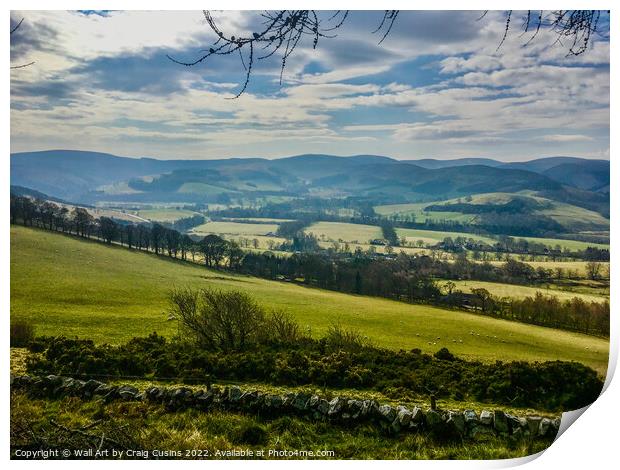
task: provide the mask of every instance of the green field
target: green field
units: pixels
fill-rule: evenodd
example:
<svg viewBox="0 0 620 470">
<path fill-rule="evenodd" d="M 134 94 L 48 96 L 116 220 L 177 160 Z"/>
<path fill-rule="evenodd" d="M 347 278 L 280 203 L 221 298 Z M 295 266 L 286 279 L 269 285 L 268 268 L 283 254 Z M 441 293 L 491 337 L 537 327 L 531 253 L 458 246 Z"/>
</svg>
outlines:
<svg viewBox="0 0 620 470">
<path fill-rule="evenodd" d="M 200 235 L 205 235 L 211 233 L 234 236 L 266 235 L 269 233 L 275 233 L 278 228 L 279 224 L 261 224 L 245 223 L 222 221 L 211 221 L 193 228 L 190 233 Z"/>
<path fill-rule="evenodd" d="M 534 211 L 538 215 L 545 215 L 560 223 L 570 231 L 578 232 L 584 230 L 609 230 L 609 220 L 598 213 L 584 208 L 536 196 L 530 190 L 522 193 L 487 193 L 473 195 L 469 198 L 460 198 L 431 202 L 399 204 L 381 205 L 374 208 L 378 214 L 386 216 L 396 215 L 401 216 L 414 216 L 418 222 L 423 222 L 428 219 L 437 220 L 446 220 L 470 224 L 477 224 L 478 216 L 474 214 L 465 214 L 458 212 L 426 211 L 425 208 L 430 205 L 449 205 L 461 202 L 484 205 L 493 204 L 497 205 L 507 203 L 518 197 L 525 197 L 544 203 L 551 207 Z"/>
<path fill-rule="evenodd" d="M 400 238 L 405 237 L 410 242 L 414 242 L 418 240 L 424 241 L 425 243 L 433 245 L 444 240 L 447 237 L 455 238 L 458 237 L 470 238 L 490 244 L 496 243 L 496 241 L 491 238 L 474 234 L 468 233 L 441 231 L 437 231 L 413 229 L 397 228 L 395 229 Z"/>
<path fill-rule="evenodd" d="M 566 248 L 572 251 L 583 250 L 589 247 L 594 247 L 602 249 L 609 249 L 609 244 L 605 244 L 585 242 L 581 241 L 560 239 L 548 238 L 526 237 L 515 237 L 518 238 L 522 238 L 528 241 L 545 244 L 550 247 L 554 248 L 559 245 L 562 249 Z"/>
<path fill-rule="evenodd" d="M 499 297 L 507 297 L 518 298 L 533 297 L 538 291 L 545 295 L 552 295 L 557 297 L 561 300 L 566 300 L 574 297 L 578 297 L 586 301 L 603 302 L 601 301 L 609 300 L 609 296 L 602 293 L 601 294 L 572 292 L 562 290 L 549 286 L 549 288 L 543 287 L 533 287 L 517 285 L 513 285 L 490 282 L 466 280 L 468 281 L 453 281 L 456 285 L 458 289 L 468 293 L 474 288 L 482 288 L 486 289 L 492 294 Z"/>
<path fill-rule="evenodd" d="M 266 308 L 285 308 L 295 315 L 303 328 L 310 327 L 313 335 L 322 335 L 333 322 L 361 330 L 376 344 L 384 347 L 409 349 L 417 347 L 426 352 L 434 352 L 445 346 L 459 356 L 484 360 L 576 360 L 606 373 L 609 341 L 585 335 L 501 320 L 462 312 L 368 297 L 350 295 L 209 270 L 202 267 L 117 247 L 23 227 L 11 226 L 11 319 L 28 319 L 35 324 L 38 334 L 88 337 L 100 342 L 119 342 L 155 331 L 164 334 L 173 334 L 176 330 L 175 323 L 167 320 L 167 291 L 175 286 L 208 287 L 249 291 Z"/>
<path fill-rule="evenodd" d="M 566 274 L 570 272 L 578 276 L 585 277 L 586 275 L 586 269 L 587 261 L 527 261 L 526 259 L 525 263 L 528 264 L 534 268 L 543 268 L 549 270 L 563 269 Z M 601 275 L 605 278 L 609 278 L 609 272 L 610 262 L 601 262 Z M 497 266 L 503 265 L 506 261 L 494 261 L 489 261 L 490 264 Z M 513 256 L 513 258 L 518 260 L 518 257 Z"/>
<path fill-rule="evenodd" d="M 270 223 L 274 223 L 279 224 L 285 222 L 289 222 L 293 220 L 293 219 L 269 218 L 227 218 L 225 217 L 221 219 L 224 221 L 242 221 L 242 223 L 254 223 L 259 224 Z"/>
<path fill-rule="evenodd" d="M 383 238 L 381 227 L 368 225 L 333 222 L 317 222 L 308 227 L 304 232 L 313 234 L 320 239 L 349 242 L 358 242 L 365 245 L 369 240 Z"/>
<path fill-rule="evenodd" d="M 137 211 L 136 215 L 142 218 L 157 222 L 167 222 L 171 223 L 182 218 L 191 217 L 195 215 L 200 215 L 199 213 L 192 211 L 173 208 L 163 208 L 161 209 L 145 209 Z"/>
<path fill-rule="evenodd" d="M 445 220 L 459 222 L 469 224 L 475 222 L 477 216 L 470 214 L 464 214 L 457 212 L 426 211 L 425 208 L 434 203 L 430 202 L 424 202 L 422 203 L 415 203 L 395 204 L 375 206 L 374 209 L 376 213 L 385 216 L 391 216 L 396 215 L 401 217 L 406 216 L 414 216 L 417 222 L 424 222 L 427 220 Z"/>
</svg>

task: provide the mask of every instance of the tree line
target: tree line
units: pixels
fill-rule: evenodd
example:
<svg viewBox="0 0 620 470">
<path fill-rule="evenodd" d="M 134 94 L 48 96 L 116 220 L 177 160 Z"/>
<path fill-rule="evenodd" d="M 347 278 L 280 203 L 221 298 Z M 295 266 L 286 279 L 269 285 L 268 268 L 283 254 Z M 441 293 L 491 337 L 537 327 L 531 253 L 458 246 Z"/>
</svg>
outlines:
<svg viewBox="0 0 620 470">
<path fill-rule="evenodd" d="M 539 221 L 533 214 L 522 213 L 512 217 L 515 228 L 499 222 L 507 216 L 502 213 L 492 213 L 487 220 L 489 226 L 465 224 L 457 221 L 427 219 L 421 222 L 416 220 L 414 214 L 397 214 L 387 217 L 380 216 L 374 210 L 372 201 L 353 197 L 341 199 L 306 198 L 278 203 L 271 203 L 257 208 L 237 207 L 209 211 L 209 215 L 214 218 L 272 218 L 295 219 L 292 223 L 285 226 L 287 232 L 297 232 L 301 228 L 318 221 L 374 225 L 381 227 L 385 237 L 392 246 L 406 245 L 391 231 L 396 228 L 400 228 L 470 233 L 495 239 L 493 243 L 486 243 L 466 236 L 454 238 L 454 243 L 446 244 L 445 250 L 456 252 L 466 250 L 483 253 L 509 253 L 557 258 L 561 257 L 599 261 L 609 261 L 609 250 L 591 247 L 581 251 L 572 251 L 557 244 L 553 247 L 543 243 L 507 235 L 511 233 L 520 236 L 530 236 L 557 235 L 551 230 L 532 232 L 530 227 Z M 541 224 L 557 230 L 551 221 L 543 220 Z M 343 215 L 342 210 L 350 212 L 354 215 Z M 443 249 L 443 245 L 436 246 Z"/>
<path fill-rule="evenodd" d="M 346 293 L 382 297 L 410 303 L 422 303 L 465 310 L 521 322 L 604 336 L 609 336 L 610 302 L 586 302 L 578 298 L 562 302 L 556 296 L 539 294 L 523 299 L 501 298 L 494 296 L 484 289 L 473 289 L 469 294 L 456 289 L 456 284 L 451 280 L 479 280 L 503 283 L 534 285 L 549 282 L 553 274 L 550 270 L 536 269 L 527 264 L 511 259 L 498 267 L 487 263 L 476 263 L 461 257 L 454 262 L 444 261 L 427 256 L 413 256 L 402 253 L 393 258 L 385 257 L 370 257 L 359 250 L 352 255 L 336 255 L 328 253 L 297 253 L 288 257 L 280 257 L 270 253 L 247 253 L 239 266 L 239 271 L 245 274 L 276 280 L 299 282 L 312 286 Z"/>
<path fill-rule="evenodd" d="M 189 261 L 200 262 L 211 268 L 225 268 L 253 276 L 282 281 L 301 282 L 308 285 L 341 292 L 382 297 L 413 303 L 424 303 L 476 311 L 480 313 L 531 323 L 594 334 L 609 335 L 609 303 L 588 303 L 575 300 L 562 304 L 557 298 L 547 296 L 521 300 L 497 299 L 482 290 L 470 294 L 457 291 L 449 284 L 441 285 L 439 280 L 478 280 L 504 283 L 533 285 L 551 282 L 554 271 L 539 268 L 511 259 L 499 266 L 470 261 L 462 254 L 452 263 L 432 256 L 399 254 L 394 256 L 370 255 L 358 248 L 352 253 L 337 253 L 332 250 L 321 250 L 315 237 L 298 231 L 288 243 L 292 245 L 310 243 L 317 244 L 310 250 L 297 250 L 292 256 L 282 257 L 269 252 L 263 253 L 244 252 L 237 243 L 212 234 L 197 240 L 160 224 L 135 224 L 106 217 L 95 218 L 85 209 L 76 207 L 71 210 L 53 203 L 20 196 L 11 196 L 11 222 L 98 239 L 108 244 L 117 243 L 127 247 Z"/>
</svg>

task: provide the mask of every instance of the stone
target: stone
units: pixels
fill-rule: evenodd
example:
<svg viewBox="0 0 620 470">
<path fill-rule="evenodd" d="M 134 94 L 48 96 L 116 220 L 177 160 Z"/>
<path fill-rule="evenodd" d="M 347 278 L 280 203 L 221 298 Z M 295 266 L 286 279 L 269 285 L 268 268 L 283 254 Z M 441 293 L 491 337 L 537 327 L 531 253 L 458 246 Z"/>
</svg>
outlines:
<svg viewBox="0 0 620 470">
<path fill-rule="evenodd" d="M 480 415 L 480 422 L 485 425 L 491 425 L 493 421 L 493 417 L 492 413 L 486 410 L 483 410 Z"/>
<path fill-rule="evenodd" d="M 340 414 L 343 410 L 346 403 L 345 399 L 341 397 L 336 397 L 329 402 L 329 407 L 328 416 L 333 417 L 334 417 Z"/>
<path fill-rule="evenodd" d="M 478 421 L 478 417 L 477 413 L 473 410 L 465 410 L 463 413 L 464 419 L 467 424 L 471 423 L 474 424 Z"/>
<path fill-rule="evenodd" d="M 286 407 L 290 407 L 295 399 L 296 398 L 296 394 L 292 392 L 286 393 L 283 399 L 283 406 Z"/>
<path fill-rule="evenodd" d="M 521 428 L 521 424 L 519 418 L 513 415 L 506 413 L 506 417 L 508 422 L 509 432 L 513 434 L 516 430 Z"/>
<path fill-rule="evenodd" d="M 533 436 L 537 436 L 538 434 L 540 425 L 542 418 L 537 416 L 529 416 L 527 417 L 526 417 L 529 433 Z"/>
<path fill-rule="evenodd" d="M 407 427 L 411 421 L 413 414 L 411 411 L 406 408 L 400 405 L 397 409 L 397 417 L 396 419 L 400 425 L 400 426 L 405 427 Z"/>
<path fill-rule="evenodd" d="M 379 413 L 383 420 L 388 422 L 391 423 L 395 420 L 397 414 L 395 409 L 389 405 L 383 405 L 379 407 Z"/>
<path fill-rule="evenodd" d="M 360 416 L 363 405 L 363 402 L 359 400 L 348 400 L 347 403 L 347 407 L 348 411 L 351 415 L 352 420 L 353 419 L 358 419 Z"/>
<path fill-rule="evenodd" d="M 551 420 L 547 418 L 542 418 L 539 425 L 539 435 L 542 437 L 546 437 L 549 433 L 549 431 L 551 427 Z"/>
<path fill-rule="evenodd" d="M 228 400 L 233 403 L 235 403 L 239 401 L 241 397 L 242 393 L 240 388 L 237 386 L 231 386 L 228 392 Z"/>
<path fill-rule="evenodd" d="M 192 396 L 192 390 L 188 388 L 184 387 L 180 387 L 173 390 L 171 394 L 170 399 L 176 401 L 185 401 Z"/>
<path fill-rule="evenodd" d="M 425 416 L 424 415 L 425 419 L 426 426 L 432 429 L 432 428 L 440 425 L 443 423 L 443 419 L 440 413 L 434 410 L 430 409 L 426 411 Z"/>
<path fill-rule="evenodd" d="M 493 426 L 496 431 L 501 434 L 509 434 L 509 427 L 508 420 L 505 413 L 500 410 L 495 410 L 493 413 Z"/>
<path fill-rule="evenodd" d="M 104 396 L 108 394 L 112 389 L 113 387 L 109 385 L 105 384 L 102 384 L 93 391 L 93 395 L 97 395 Z"/>
<path fill-rule="evenodd" d="M 58 386 L 62 384 L 63 380 L 63 378 L 55 375 L 49 375 L 44 379 L 52 386 Z"/>
<path fill-rule="evenodd" d="M 213 402 L 214 398 L 214 394 L 212 392 L 208 391 L 195 398 L 196 403 L 199 408 L 204 410 L 210 407 L 210 406 Z"/>
<path fill-rule="evenodd" d="M 328 413 L 330 409 L 330 402 L 324 399 L 320 399 L 316 407 L 317 412 L 324 416 L 328 415 Z"/>
<path fill-rule="evenodd" d="M 120 387 L 119 387 L 117 391 L 116 391 L 118 395 L 121 399 L 128 400 L 133 400 L 139 392 L 140 391 L 136 388 L 128 385 L 124 385 Z"/>
<path fill-rule="evenodd" d="M 99 381 L 93 379 L 89 379 L 83 386 L 83 390 L 89 394 L 92 394 L 99 386 L 103 385 L 103 383 Z"/>
<path fill-rule="evenodd" d="M 295 409 L 299 411 L 307 411 L 310 398 L 307 394 L 302 393 L 298 393 L 292 401 L 291 406 Z"/>
<path fill-rule="evenodd" d="M 110 386 L 107 392 L 103 396 L 103 400 L 107 402 L 115 399 L 119 397 L 118 392 L 119 386 Z"/>
<path fill-rule="evenodd" d="M 374 400 L 364 400 L 361 412 L 361 416 L 365 419 L 373 419 L 377 418 L 380 419 L 379 404 Z"/>
<path fill-rule="evenodd" d="M 465 434 L 466 428 L 464 415 L 460 412 L 450 411 L 448 414 L 448 418 L 447 422 L 453 424 L 457 431 L 461 434 Z"/>
<path fill-rule="evenodd" d="M 423 422 L 424 420 L 424 414 L 422 410 L 419 407 L 415 406 L 412 411 L 411 422 L 413 424 L 417 425 Z"/>
<path fill-rule="evenodd" d="M 317 407 L 320 401 L 320 397 L 317 395 L 312 395 L 308 403 L 308 407 L 314 409 Z"/>
</svg>

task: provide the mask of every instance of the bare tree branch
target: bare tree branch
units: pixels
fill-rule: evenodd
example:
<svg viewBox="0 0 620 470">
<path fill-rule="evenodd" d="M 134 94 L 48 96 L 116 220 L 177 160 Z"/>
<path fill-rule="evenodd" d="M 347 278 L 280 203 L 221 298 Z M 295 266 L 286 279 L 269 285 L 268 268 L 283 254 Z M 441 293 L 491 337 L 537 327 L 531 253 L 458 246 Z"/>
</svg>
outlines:
<svg viewBox="0 0 620 470">
<path fill-rule="evenodd" d="M 210 11 L 205 10 L 203 14 L 210 29 L 217 35 L 218 39 L 196 59 L 189 61 L 183 61 L 167 55 L 169 59 L 178 64 L 186 66 L 193 66 L 203 62 L 211 56 L 223 56 L 238 53 L 245 71 L 245 80 L 240 90 L 232 99 L 238 98 L 246 91 L 254 66 L 254 60 L 264 60 L 276 54 L 281 54 L 280 77 L 280 84 L 288 60 L 304 38 L 312 38 L 312 48 L 315 50 L 321 38 L 333 38 L 337 36 L 331 33 L 341 27 L 349 16 L 349 10 L 339 10 L 325 19 L 321 19 L 321 13 L 314 10 L 294 10 L 264 11 L 261 15 L 263 21 L 261 29 L 247 36 L 239 37 L 225 33 L 221 30 Z M 398 15 L 399 10 L 386 10 L 379 26 L 373 33 L 384 32 L 379 43 L 384 41 L 389 34 Z M 262 51 L 261 55 L 257 55 L 256 51 Z"/>
<path fill-rule="evenodd" d="M 287 61 L 305 37 L 312 39 L 312 48 L 316 49 L 320 39 L 337 37 L 332 33 L 343 25 L 349 16 L 349 10 L 339 10 L 325 19 L 321 19 L 322 12 L 314 10 L 287 10 L 267 11 L 261 12 L 262 23 L 259 30 L 248 35 L 237 37 L 221 30 L 210 11 L 205 9 L 203 13 L 208 26 L 219 38 L 193 60 L 183 61 L 168 55 L 169 59 L 178 64 L 190 67 L 202 63 L 210 57 L 238 54 L 245 73 L 245 78 L 238 93 L 230 99 L 237 99 L 247 90 L 251 75 L 255 68 L 255 60 L 264 60 L 280 53 L 280 85 Z M 598 29 L 601 12 L 597 10 L 560 10 L 552 11 L 545 16 L 543 11 L 528 10 L 525 19 L 520 27 L 523 31 L 522 36 L 535 26 L 534 32 L 524 46 L 529 45 L 537 36 L 542 28 L 548 29 L 557 35 L 557 42 L 562 43 L 563 38 L 571 41 L 568 55 L 580 55 L 586 51 Z M 399 15 L 400 10 L 385 10 L 378 26 L 371 34 L 381 33 L 380 45 L 390 33 Z M 505 27 L 497 51 L 504 44 L 513 25 L 513 11 L 506 11 Z M 487 16 L 488 9 L 476 20 L 480 21 Z"/>
<path fill-rule="evenodd" d="M 10 30 L 10 35 L 12 36 L 21 26 L 24 21 L 24 17 Z M 33 61 L 32 62 L 20 65 L 14 66 L 10 66 L 10 69 L 19 69 L 27 67 L 32 65 L 36 62 Z"/>
</svg>

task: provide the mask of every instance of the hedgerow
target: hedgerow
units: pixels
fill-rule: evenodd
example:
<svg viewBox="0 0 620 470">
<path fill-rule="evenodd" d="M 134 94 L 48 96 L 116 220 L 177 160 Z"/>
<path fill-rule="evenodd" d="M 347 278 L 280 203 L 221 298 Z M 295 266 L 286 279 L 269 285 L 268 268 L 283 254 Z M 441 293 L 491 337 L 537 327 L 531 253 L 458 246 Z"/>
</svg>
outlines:
<svg viewBox="0 0 620 470">
<path fill-rule="evenodd" d="M 557 411 L 580 408 L 594 402 L 604 385 L 595 371 L 579 363 L 558 361 L 544 362 L 497 362 L 488 364 L 460 359 L 446 350 L 434 355 L 424 354 L 419 349 L 395 351 L 369 346 L 335 350 L 326 339 L 302 338 L 294 344 L 264 343 L 243 351 L 209 351 L 179 340 L 168 340 L 154 333 L 146 337 L 133 339 L 120 346 L 97 345 L 93 341 L 55 337 L 37 338 L 29 348 L 40 353 L 32 355 L 27 364 L 28 373 L 41 375 L 54 374 L 86 378 L 149 378 L 179 380 L 195 383 L 208 383 L 215 380 L 230 381 L 255 381 L 286 386 L 313 385 L 319 387 L 368 389 L 401 398 L 405 396 L 435 396 Z"/>
</svg>

